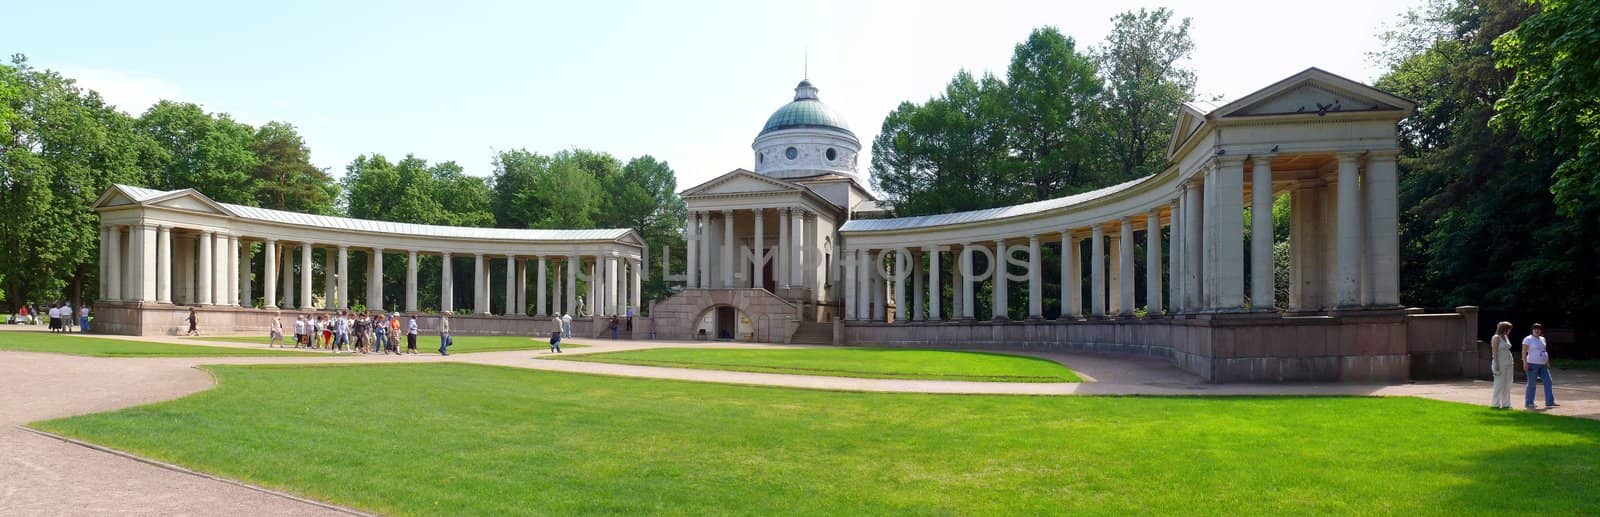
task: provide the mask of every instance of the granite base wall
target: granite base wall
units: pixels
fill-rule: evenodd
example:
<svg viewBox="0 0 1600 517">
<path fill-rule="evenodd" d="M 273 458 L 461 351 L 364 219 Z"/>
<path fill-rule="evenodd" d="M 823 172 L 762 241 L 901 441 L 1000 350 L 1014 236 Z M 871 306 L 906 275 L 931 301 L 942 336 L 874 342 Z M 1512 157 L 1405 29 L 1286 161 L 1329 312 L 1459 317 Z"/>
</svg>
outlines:
<svg viewBox="0 0 1600 517">
<path fill-rule="evenodd" d="M 1396 310 L 1367 310 L 1316 316 L 1282 316 L 1275 313 L 1231 313 L 1184 315 L 1174 317 L 1004 322 L 979 321 L 843 322 L 838 343 L 859 346 L 1065 351 L 1127 353 L 1164 358 L 1209 382 L 1402 382 L 1419 376 L 1468 371 L 1471 362 L 1463 351 L 1472 347 L 1461 339 L 1476 322 L 1464 314 L 1418 315 Z M 1429 368 L 1414 372 L 1415 356 L 1429 362 Z"/>
</svg>

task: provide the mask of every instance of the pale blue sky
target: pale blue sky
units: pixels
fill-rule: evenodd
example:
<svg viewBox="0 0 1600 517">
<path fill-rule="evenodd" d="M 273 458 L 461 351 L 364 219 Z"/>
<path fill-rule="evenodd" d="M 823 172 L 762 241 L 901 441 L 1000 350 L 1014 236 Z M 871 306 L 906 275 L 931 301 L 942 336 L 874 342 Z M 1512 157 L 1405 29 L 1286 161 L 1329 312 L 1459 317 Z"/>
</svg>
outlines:
<svg viewBox="0 0 1600 517">
<path fill-rule="evenodd" d="M 770 112 L 790 100 L 808 48 L 811 79 L 822 89 L 821 97 L 843 114 L 867 147 L 885 115 L 903 100 L 921 101 L 937 93 L 959 68 L 1003 74 L 1012 49 L 1035 26 L 1053 24 L 1084 46 L 1099 45 L 1117 11 L 1164 5 L 1191 18 L 1200 93 L 1236 98 L 1312 65 L 1368 83 L 1381 71 L 1366 56 L 1381 46 L 1377 36 L 1417 0 L 1082 2 L 1071 1 L 895 2 L 404 2 L 160 2 L 31 2 L 0 0 L 6 30 L 0 33 L 0 53 L 26 53 L 35 66 L 62 70 L 136 115 L 160 97 L 195 102 L 253 124 L 279 119 L 297 125 L 312 149 L 312 161 L 338 177 L 357 154 L 379 152 L 396 158 L 410 151 L 431 161 L 457 160 L 470 174 L 489 175 L 492 151 L 520 147 L 546 153 L 579 146 L 629 157 L 647 153 L 668 161 L 678 172 L 680 190 L 751 162 L 750 143 Z"/>
</svg>

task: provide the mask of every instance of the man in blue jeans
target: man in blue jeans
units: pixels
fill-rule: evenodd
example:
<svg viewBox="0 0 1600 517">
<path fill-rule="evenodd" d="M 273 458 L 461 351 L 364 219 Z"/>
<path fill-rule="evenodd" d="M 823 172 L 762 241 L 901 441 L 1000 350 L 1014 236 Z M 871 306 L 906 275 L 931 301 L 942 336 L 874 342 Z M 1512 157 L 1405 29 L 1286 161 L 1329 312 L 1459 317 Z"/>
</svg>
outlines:
<svg viewBox="0 0 1600 517">
<path fill-rule="evenodd" d="M 1559 407 L 1554 398 L 1551 377 L 1549 371 L 1549 357 L 1546 347 L 1546 342 L 1542 335 L 1542 324 L 1535 323 L 1532 327 L 1531 334 L 1522 341 L 1522 349 L 1527 381 L 1525 404 L 1526 409 L 1535 409 L 1534 400 L 1537 385 L 1541 381 L 1544 385 L 1546 408 Z"/>
</svg>

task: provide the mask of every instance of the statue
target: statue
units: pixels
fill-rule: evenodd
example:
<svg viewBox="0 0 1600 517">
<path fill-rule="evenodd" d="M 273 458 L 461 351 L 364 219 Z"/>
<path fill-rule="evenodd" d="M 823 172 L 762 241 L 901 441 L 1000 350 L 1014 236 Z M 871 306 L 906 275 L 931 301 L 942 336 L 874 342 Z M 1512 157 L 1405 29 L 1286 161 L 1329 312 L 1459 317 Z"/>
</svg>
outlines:
<svg viewBox="0 0 1600 517">
<path fill-rule="evenodd" d="M 577 308 L 576 312 L 581 316 L 591 316 L 587 309 L 583 296 L 577 296 Z"/>
</svg>

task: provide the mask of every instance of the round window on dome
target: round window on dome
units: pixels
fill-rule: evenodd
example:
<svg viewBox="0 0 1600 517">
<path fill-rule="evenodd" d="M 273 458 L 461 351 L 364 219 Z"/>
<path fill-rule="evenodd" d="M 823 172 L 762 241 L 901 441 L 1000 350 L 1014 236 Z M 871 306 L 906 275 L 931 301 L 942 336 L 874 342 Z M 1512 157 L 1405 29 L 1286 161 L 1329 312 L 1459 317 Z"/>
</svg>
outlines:
<svg viewBox="0 0 1600 517">
<path fill-rule="evenodd" d="M 785 152 L 785 156 L 790 160 L 793 160 L 797 158 L 798 153 L 797 149 L 793 147 L 788 147 Z"/>
<path fill-rule="evenodd" d="M 764 163 L 764 153 L 758 153 L 758 163 Z"/>
<path fill-rule="evenodd" d="M 829 148 L 826 152 L 826 156 L 827 160 L 831 161 L 836 160 L 837 156 L 836 150 L 833 148 Z"/>
</svg>

